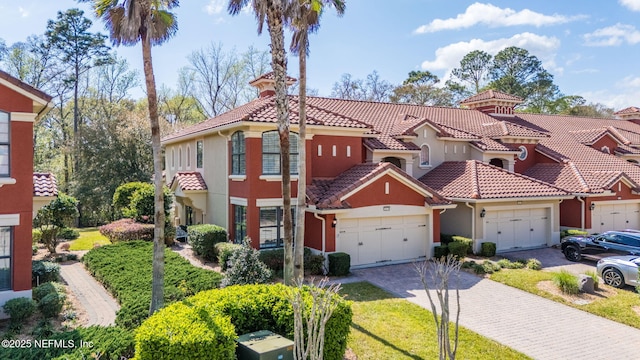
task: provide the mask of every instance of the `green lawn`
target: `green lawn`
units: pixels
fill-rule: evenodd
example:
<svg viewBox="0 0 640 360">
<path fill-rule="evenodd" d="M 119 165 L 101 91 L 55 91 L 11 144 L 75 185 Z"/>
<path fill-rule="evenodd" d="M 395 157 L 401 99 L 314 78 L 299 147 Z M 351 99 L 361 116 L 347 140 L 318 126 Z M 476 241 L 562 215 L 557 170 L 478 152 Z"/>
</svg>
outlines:
<svg viewBox="0 0 640 360">
<path fill-rule="evenodd" d="M 94 248 L 94 244 L 107 245 L 111 243 L 107 238 L 100 234 L 97 228 L 82 228 L 78 230 L 80 234 L 79 238 L 71 242 L 70 250 L 74 251 L 83 250 L 90 250 Z"/>
<path fill-rule="evenodd" d="M 537 271 L 525 269 L 504 269 L 489 276 L 493 280 L 544 297 L 602 317 L 634 327 L 640 328 L 640 315 L 633 308 L 635 307 L 640 308 L 640 296 L 634 291 L 627 289 L 612 289 L 616 294 L 608 298 L 603 297 L 585 305 L 578 305 L 563 298 L 544 291 L 537 288 L 537 283 L 541 281 L 551 280 L 553 276 L 553 272 Z M 599 286 L 608 287 L 601 283 Z"/>
<path fill-rule="evenodd" d="M 385 359 L 438 359 L 438 351 L 436 330 L 431 312 L 424 309 L 403 299 L 398 298 L 366 282 L 343 284 L 341 292 L 349 300 L 353 300 L 353 322 L 347 345 L 353 350 L 359 360 L 370 359 L 374 360 Z M 496 359 L 498 353 L 500 359 L 529 359 L 527 356 L 464 328 L 460 328 L 460 337 L 457 358 L 464 359 Z"/>
</svg>

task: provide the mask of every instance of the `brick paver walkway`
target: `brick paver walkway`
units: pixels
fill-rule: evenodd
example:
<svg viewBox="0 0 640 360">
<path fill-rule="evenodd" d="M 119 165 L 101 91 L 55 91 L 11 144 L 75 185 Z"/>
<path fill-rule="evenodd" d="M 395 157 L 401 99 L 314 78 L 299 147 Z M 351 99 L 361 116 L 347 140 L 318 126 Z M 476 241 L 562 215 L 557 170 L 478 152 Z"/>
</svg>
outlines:
<svg viewBox="0 0 640 360">
<path fill-rule="evenodd" d="M 536 359 L 572 359 L 637 359 L 640 351 L 640 330 L 584 312 L 580 310 L 489 280 L 480 278 L 461 271 L 460 282 L 460 325 L 512 348 Z M 400 264 L 367 269 L 353 270 L 355 275 L 425 308 L 430 309 L 429 301 L 418 276 L 412 264 Z M 449 301 L 455 303 L 453 298 Z"/>
<path fill-rule="evenodd" d="M 89 318 L 87 326 L 94 325 L 100 325 L 104 326 L 113 325 L 115 322 L 116 311 L 120 308 L 116 301 L 111 297 L 100 283 L 99 283 L 87 272 L 82 263 L 77 262 L 61 265 L 61 275 L 87 312 Z"/>
</svg>

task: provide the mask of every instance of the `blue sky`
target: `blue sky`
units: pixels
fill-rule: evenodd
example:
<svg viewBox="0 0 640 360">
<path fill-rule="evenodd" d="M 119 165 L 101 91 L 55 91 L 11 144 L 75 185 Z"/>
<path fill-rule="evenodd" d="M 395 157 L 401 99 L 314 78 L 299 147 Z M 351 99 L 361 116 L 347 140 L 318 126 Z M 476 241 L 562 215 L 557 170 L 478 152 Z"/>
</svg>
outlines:
<svg viewBox="0 0 640 360">
<path fill-rule="evenodd" d="M 478 49 L 494 54 L 506 46 L 521 46 L 542 60 L 544 67 L 554 75 L 556 83 L 565 94 L 584 96 L 589 101 L 603 103 L 618 110 L 628 106 L 640 106 L 640 69 L 637 58 L 640 52 L 640 0 L 522 1 L 518 0 L 482 2 L 455 0 L 347 0 L 345 16 L 338 18 L 331 9 L 324 14 L 319 33 L 312 36 L 308 72 L 309 87 L 317 89 L 322 96 L 330 96 L 332 85 L 344 72 L 361 79 L 376 69 L 383 79 L 400 84 L 411 70 L 428 70 L 444 79 L 466 53 Z M 154 64 L 157 82 L 175 86 L 178 68 L 187 65 L 186 57 L 191 51 L 219 42 L 227 49 L 235 48 L 242 53 L 250 44 L 260 49 L 268 49 L 268 33 L 258 36 L 255 19 L 249 11 L 233 18 L 226 13 L 227 0 L 184 0 L 177 11 L 179 30 L 177 36 L 161 47 L 154 48 Z M 25 39 L 29 34 L 43 34 L 47 19 L 55 19 L 57 11 L 80 7 L 93 19 L 87 4 L 79 4 L 71 0 L 0 0 L 0 36 L 8 45 Z M 140 47 L 118 48 L 118 54 L 128 59 L 133 68 L 142 69 Z M 297 58 L 289 57 L 289 74 L 297 76 Z M 102 24 L 95 19 L 94 30 L 105 32 Z M 143 96 L 141 88 L 133 96 Z"/>
</svg>

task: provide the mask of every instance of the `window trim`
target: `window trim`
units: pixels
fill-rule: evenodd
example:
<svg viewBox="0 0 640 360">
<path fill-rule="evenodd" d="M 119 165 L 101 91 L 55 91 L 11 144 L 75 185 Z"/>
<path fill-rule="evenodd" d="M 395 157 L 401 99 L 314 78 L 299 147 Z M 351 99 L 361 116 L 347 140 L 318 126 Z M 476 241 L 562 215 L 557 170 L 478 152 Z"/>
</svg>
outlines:
<svg viewBox="0 0 640 360">
<path fill-rule="evenodd" d="M 421 168 L 429 168 L 432 166 L 431 163 L 431 154 L 430 147 L 429 145 L 425 143 L 420 146 L 420 150 L 419 159 L 420 159 L 419 166 Z M 426 147 L 427 153 L 427 158 L 428 156 L 427 163 L 423 163 L 423 148 L 424 148 Z"/>
<path fill-rule="evenodd" d="M 262 174 L 261 179 L 266 179 L 273 176 L 281 176 L 282 170 L 280 146 L 278 131 L 276 130 L 269 131 L 262 132 Z M 299 157 L 298 140 L 299 134 L 291 131 L 289 132 L 290 146 L 290 175 L 298 175 L 298 165 Z M 269 135 L 272 134 L 276 134 L 277 140 L 278 152 L 265 152 L 265 140 L 264 142 L 265 135 Z M 272 157 L 277 155 L 278 161 L 278 168 L 277 172 L 265 172 L 265 161 L 266 157 L 265 155 Z M 295 153 L 291 150 L 295 148 Z"/>
<path fill-rule="evenodd" d="M 261 222 L 263 209 L 275 209 L 276 213 L 276 220 L 275 225 L 264 226 L 260 223 L 259 226 L 260 235 L 258 240 L 260 249 L 269 249 L 282 248 L 284 245 L 284 239 L 283 235 L 280 230 L 284 228 L 283 219 L 284 214 L 282 206 L 264 206 L 259 208 L 259 221 Z M 276 239 L 275 246 L 263 246 L 262 235 L 262 228 L 276 228 Z M 291 206 L 292 218 L 292 227 L 294 231 L 293 237 L 295 238 L 295 220 L 296 222 L 295 213 L 295 206 Z"/>
<path fill-rule="evenodd" d="M 7 142 L 0 142 L 0 146 L 7 146 L 7 173 L 0 173 L 0 178 L 7 178 L 11 177 L 11 120 L 11 113 L 4 111 L 0 110 L 0 114 L 6 114 L 7 130 Z"/>
<path fill-rule="evenodd" d="M 235 131 L 231 136 L 231 159 L 230 163 L 231 169 L 231 175 L 246 175 L 246 139 L 243 131 Z"/>
<path fill-rule="evenodd" d="M 247 206 L 243 205 L 234 204 L 233 216 L 234 223 L 233 227 L 234 231 L 234 239 L 233 239 L 235 243 L 241 244 L 244 239 L 247 235 L 247 226 L 246 222 L 247 216 Z M 239 216 L 241 214 L 240 218 L 244 223 L 238 224 Z"/>
<path fill-rule="evenodd" d="M 8 288 L 4 288 L 0 287 L 0 291 L 8 291 L 13 289 L 13 276 L 12 276 L 14 265 L 13 247 L 14 243 L 14 226 L 0 226 L 0 228 L 9 228 L 9 255 L 0 255 L 0 260 L 9 258 L 9 264 L 8 273 L 9 275 Z"/>
</svg>

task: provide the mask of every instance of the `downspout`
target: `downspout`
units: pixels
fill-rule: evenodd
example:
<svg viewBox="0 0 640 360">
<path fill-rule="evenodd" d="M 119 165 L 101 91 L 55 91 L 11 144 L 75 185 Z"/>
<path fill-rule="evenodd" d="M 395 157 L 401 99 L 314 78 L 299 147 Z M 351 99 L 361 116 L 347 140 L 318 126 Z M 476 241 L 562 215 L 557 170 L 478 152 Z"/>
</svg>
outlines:
<svg viewBox="0 0 640 360">
<path fill-rule="evenodd" d="M 328 260 L 326 256 L 323 255 L 325 255 L 326 243 L 326 227 L 325 229 L 326 224 L 326 220 L 325 218 L 320 216 L 316 213 L 314 211 L 314 217 L 318 219 L 322 222 L 322 236 L 321 234 L 322 240 L 322 254 L 325 258 L 324 263 L 326 269 L 328 265 Z"/>
<path fill-rule="evenodd" d="M 581 230 L 584 231 L 585 229 L 585 208 L 586 204 L 584 200 L 580 197 L 578 195 L 577 199 L 581 204 Z"/>
<path fill-rule="evenodd" d="M 470 202 L 465 202 L 465 205 L 470 208 L 472 209 L 472 216 L 471 220 L 472 230 L 471 238 L 473 243 L 474 249 L 476 245 L 476 237 L 475 214 L 475 207 L 472 206 L 468 203 Z"/>
</svg>

